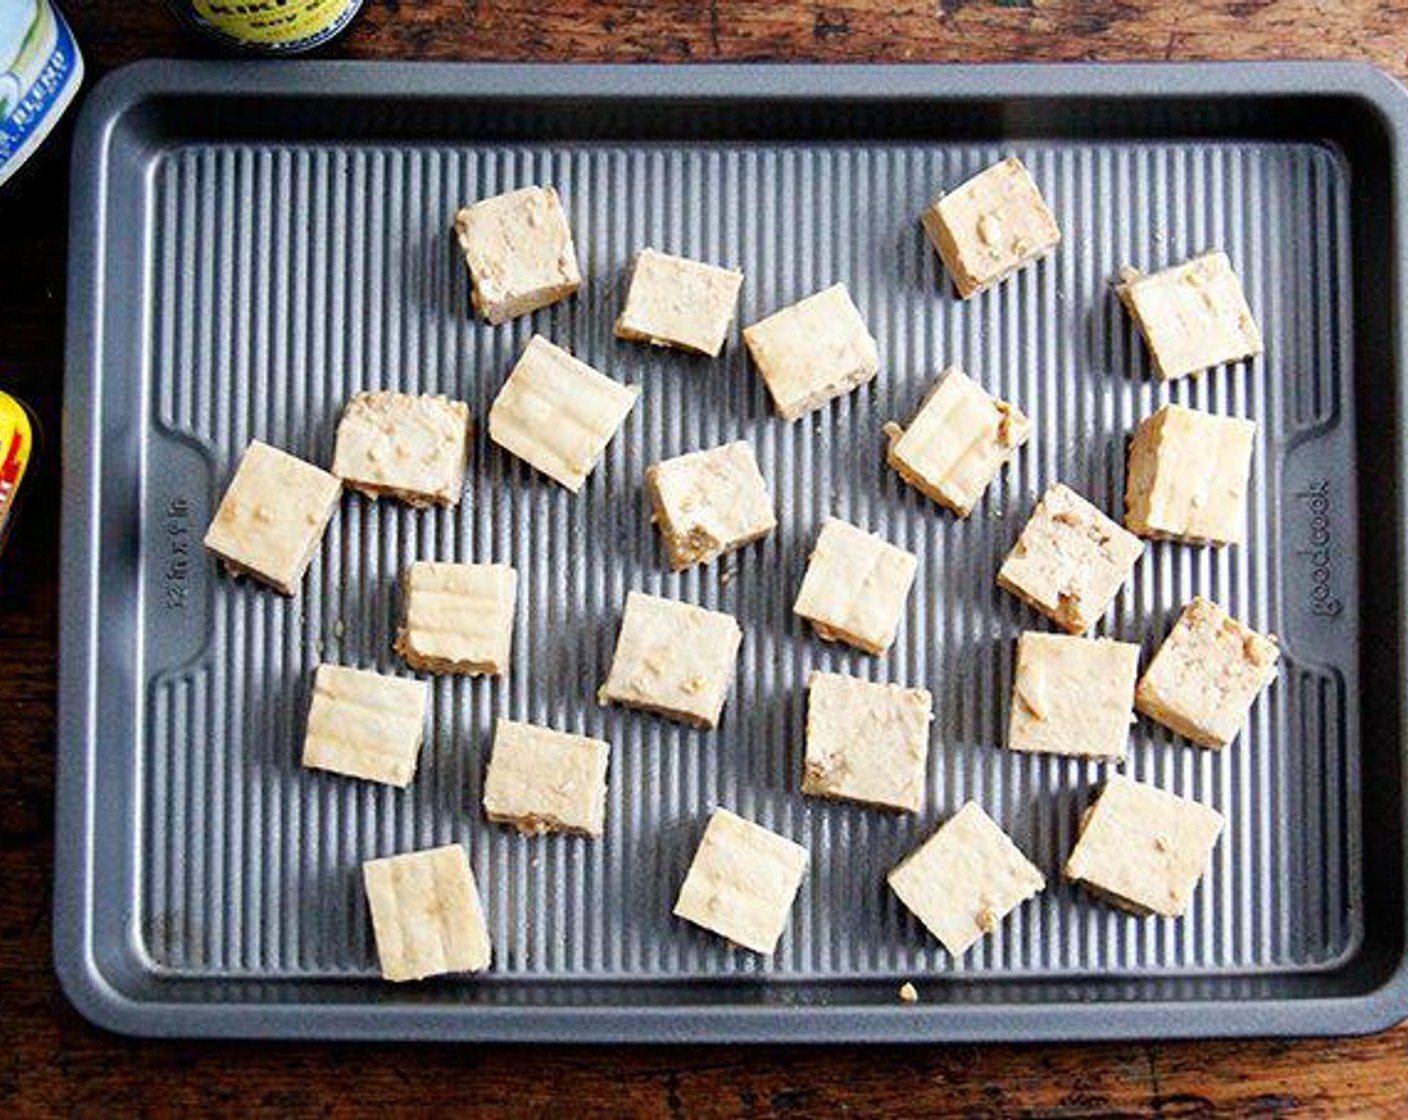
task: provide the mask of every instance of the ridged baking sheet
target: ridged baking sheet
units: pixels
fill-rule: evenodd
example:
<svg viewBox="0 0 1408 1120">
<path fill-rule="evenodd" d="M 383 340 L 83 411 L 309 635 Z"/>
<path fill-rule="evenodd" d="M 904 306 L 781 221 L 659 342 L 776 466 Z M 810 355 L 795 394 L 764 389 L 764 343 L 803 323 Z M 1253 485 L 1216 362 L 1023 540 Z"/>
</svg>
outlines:
<svg viewBox="0 0 1408 1120">
<path fill-rule="evenodd" d="M 451 841 L 465 843 L 487 904 L 498 977 L 571 978 L 1174 975 L 1324 968 L 1347 955 L 1361 935 L 1356 683 L 1350 654 L 1284 614 L 1314 589 L 1300 535 L 1313 533 L 1316 479 L 1333 479 L 1333 500 L 1353 507 L 1348 280 L 1348 171 L 1331 148 L 1299 143 L 603 144 L 183 146 L 159 153 L 150 168 L 145 430 L 139 432 L 147 522 L 141 529 L 143 698 L 137 941 L 154 971 L 188 977 L 374 976 L 376 963 L 357 870 L 363 859 Z M 1257 421 L 1246 545 L 1219 551 L 1153 543 L 1098 631 L 1154 647 L 1188 596 L 1202 592 L 1287 643 L 1282 675 L 1229 750 L 1201 752 L 1141 719 L 1124 771 L 1218 807 L 1229 825 L 1184 920 L 1127 918 L 1059 882 L 1059 867 L 1106 765 L 1003 751 L 1016 634 L 1047 624 L 994 585 L 995 572 L 1042 488 L 1059 478 L 1111 512 L 1121 509 L 1125 442 L 1135 422 L 1169 399 Z M 197 548 L 176 565 L 172 539 L 197 540 L 245 443 L 255 436 L 327 465 L 341 403 L 353 392 L 381 386 L 464 398 L 479 419 L 467 492 L 458 510 L 426 512 L 346 497 L 296 601 L 230 581 Z M 415 558 L 507 561 L 521 573 L 513 671 L 502 681 L 437 679 L 419 777 L 406 792 L 300 770 L 298 759 L 313 666 L 321 659 L 405 674 L 392 651 L 400 572 Z M 614 340 L 631 256 L 644 245 L 743 268 L 742 323 L 844 280 L 880 343 L 881 371 L 874 383 L 791 426 L 776 419 L 736 334 L 713 363 Z M 926 811 L 912 818 L 801 797 L 805 674 L 816 667 L 931 688 L 936 706 Z M 535 330 L 644 393 L 581 495 L 574 498 L 487 442 L 481 421 L 521 346 Z M 597 706 L 625 594 L 634 587 L 734 613 L 746 631 L 734 689 L 714 734 Z M 1050 888 L 957 963 L 923 932 L 884 886 L 884 872 L 966 799 L 975 797 L 1049 876 Z M 570 215 L 587 281 L 576 299 L 501 328 L 475 321 L 449 223 L 458 204 L 532 182 L 556 186 Z M 1228 250 L 1266 337 L 1266 358 L 1167 386 L 1159 382 L 1107 283 L 1123 263 L 1155 268 L 1212 246 Z M 884 467 L 881 423 L 910 416 L 936 372 L 953 362 L 1033 418 L 1035 435 L 965 523 L 933 506 Z M 670 917 L 673 899 L 710 809 L 720 803 L 804 843 L 813 860 L 777 955 L 758 959 Z M 1027 161 L 1066 233 L 1057 255 L 968 304 L 955 299 L 916 220 L 936 192 L 1010 153 Z M 527 839 L 483 820 L 478 798 L 497 714 L 604 737 L 613 744 L 606 839 Z M 739 437 L 752 442 L 779 506 L 780 529 L 724 563 L 670 575 L 642 495 L 642 470 L 654 460 Z M 814 534 L 827 514 L 845 517 L 918 553 L 919 576 L 894 650 L 879 660 L 819 642 L 790 610 Z M 1349 557 L 1332 575 L 1351 619 L 1356 566 Z"/>
</svg>

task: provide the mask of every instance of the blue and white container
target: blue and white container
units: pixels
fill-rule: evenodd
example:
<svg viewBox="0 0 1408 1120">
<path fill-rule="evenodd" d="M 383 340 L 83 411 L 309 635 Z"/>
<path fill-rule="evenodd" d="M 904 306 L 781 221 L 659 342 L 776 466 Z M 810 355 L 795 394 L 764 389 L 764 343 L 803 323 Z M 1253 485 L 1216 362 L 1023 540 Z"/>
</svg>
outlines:
<svg viewBox="0 0 1408 1120">
<path fill-rule="evenodd" d="M 67 23 L 49 0 L 0 0 L 0 186 L 17 170 L 48 135 L 77 92 L 83 76 L 83 60 Z"/>
</svg>

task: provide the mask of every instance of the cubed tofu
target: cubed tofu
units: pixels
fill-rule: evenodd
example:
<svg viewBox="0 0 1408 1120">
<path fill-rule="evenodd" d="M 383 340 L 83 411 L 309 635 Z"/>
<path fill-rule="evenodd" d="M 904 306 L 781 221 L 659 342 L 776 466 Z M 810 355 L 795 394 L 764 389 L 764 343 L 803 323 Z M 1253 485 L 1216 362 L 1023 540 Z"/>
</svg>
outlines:
<svg viewBox="0 0 1408 1120">
<path fill-rule="evenodd" d="M 1064 867 L 1065 878 L 1083 885 L 1107 901 L 1141 916 L 1153 914 L 1175 917 L 1184 913 L 1205 870 L 1224 823 L 1221 814 L 1205 805 L 1117 775 L 1108 781 L 1095 803 L 1082 817 L 1080 835 Z"/>
<path fill-rule="evenodd" d="M 484 785 L 483 804 L 489 820 L 512 825 L 525 834 L 535 835 L 550 832 L 571 832 L 597 838 L 604 831 L 606 780 L 610 749 L 604 741 L 501 718 L 497 719 L 493 750 Z"/>
<path fill-rule="evenodd" d="M 477 675 L 503 675 L 510 665 L 518 575 L 511 566 L 500 564 L 471 564 L 419 561 L 410 566 L 404 580 L 404 615 L 394 648 L 414 668 L 420 671 Z"/>
<path fill-rule="evenodd" d="M 463 846 L 452 845 L 366 861 L 361 867 L 382 974 L 390 982 L 413 981 L 444 974 L 483 971 L 491 961 L 490 937 L 474 877 Z"/>
<path fill-rule="evenodd" d="M 992 932 L 1011 911 L 1040 892 L 1045 886 L 1045 878 L 976 802 L 969 801 L 922 845 L 889 872 L 888 883 L 901 901 L 954 956 L 960 956 L 984 935 Z"/>
<path fill-rule="evenodd" d="M 640 389 L 613 381 L 542 337 L 533 335 L 497 396 L 489 412 L 489 436 L 495 443 L 572 491 L 578 492 L 637 400 Z"/>
<path fill-rule="evenodd" d="M 1115 291 L 1141 330 L 1159 377 L 1171 379 L 1199 373 L 1212 366 L 1231 363 L 1262 353 L 1262 338 L 1226 253 L 1214 250 L 1148 276 L 1126 266 Z"/>
<path fill-rule="evenodd" d="M 792 841 L 720 807 L 712 815 L 684 881 L 673 912 L 677 916 L 759 955 L 773 953 L 781 936 L 808 863 L 807 851 Z"/>
<path fill-rule="evenodd" d="M 1258 633 L 1229 616 L 1219 605 L 1200 597 L 1189 602 L 1137 685 L 1135 700 L 1136 710 L 1200 745 L 1217 748 L 1228 745 L 1242 729 L 1250 708 L 1263 689 L 1277 678 L 1279 649 L 1276 639 Z"/>
<path fill-rule="evenodd" d="M 997 583 L 1072 634 L 1083 634 L 1098 621 L 1129 576 L 1144 547 L 1141 541 L 1069 488 L 1057 482 L 1047 490 L 1000 569 Z"/>
<path fill-rule="evenodd" d="M 1019 159 L 1010 157 L 986 169 L 937 200 L 923 213 L 921 220 L 928 237 L 939 254 L 961 297 L 966 299 L 1002 281 L 1022 267 L 1049 254 L 1061 241 L 1060 229 L 1029 172 Z"/>
<path fill-rule="evenodd" d="M 334 475 L 255 439 L 249 444 L 206 533 L 204 544 L 232 573 L 250 575 L 285 595 L 294 596 L 341 496 L 342 484 Z"/>
<path fill-rule="evenodd" d="M 811 624 L 819 636 L 828 641 L 842 641 L 871 654 L 882 655 L 893 645 L 918 565 L 915 555 L 834 516 L 823 522 L 793 609 Z"/>
<path fill-rule="evenodd" d="M 1011 405 L 992 397 L 957 367 L 949 367 L 936 380 L 907 429 L 891 421 L 882 428 L 888 439 L 887 462 L 910 485 L 963 518 L 968 516 L 996 475 L 1030 436 L 1031 426 L 1025 415 Z"/>
<path fill-rule="evenodd" d="M 303 766 L 403 788 L 414 778 L 422 739 L 429 692 L 426 682 L 324 663 L 317 667 L 313 695 L 308 717 L 302 760 Z"/>
<path fill-rule="evenodd" d="M 878 347 L 843 284 L 836 284 L 743 329 L 744 341 L 772 397 L 777 414 L 785 420 L 792 421 L 872 380 L 879 369 Z"/>
<path fill-rule="evenodd" d="M 455 218 L 456 233 L 471 276 L 473 306 L 490 324 L 499 324 L 567 298 L 578 290 L 582 279 L 569 225 L 556 190 L 532 185 L 480 201 L 458 211 Z"/>
<path fill-rule="evenodd" d="M 932 698 L 927 690 L 867 681 L 844 675 L 815 671 L 809 673 L 805 755 L 802 792 L 813 796 L 854 801 L 871 806 L 918 813 L 924 805 Z"/>
<path fill-rule="evenodd" d="M 1143 537 L 1174 539 L 1186 543 L 1223 545 L 1242 542 L 1245 522 L 1245 506 L 1256 425 L 1243 418 L 1214 415 L 1170 403 L 1140 423 L 1129 448 L 1125 526 Z"/>
<path fill-rule="evenodd" d="M 711 449 L 688 453 L 646 468 L 645 477 L 646 488 L 672 569 L 677 571 L 696 564 L 706 563 L 757 540 L 771 532 L 777 523 L 771 496 L 750 445 L 742 440 Z"/>
<path fill-rule="evenodd" d="M 1019 636 L 1007 745 L 1013 751 L 1102 759 L 1124 759 L 1133 713 L 1134 695 L 1140 649 L 1137 644 L 1028 631 Z"/>
<path fill-rule="evenodd" d="M 646 249 L 637 256 L 624 310 L 615 323 L 615 335 L 623 340 L 645 342 L 716 357 L 722 349 L 733 316 L 743 278 L 742 272 Z"/>
<path fill-rule="evenodd" d="M 372 497 L 391 496 L 417 507 L 458 505 L 463 488 L 472 421 L 468 405 L 442 396 L 419 396 L 387 391 L 358 393 L 347 402 L 338 426 L 333 471 L 350 488 Z"/>
<path fill-rule="evenodd" d="M 602 705 L 613 703 L 649 711 L 705 730 L 716 727 L 733 678 L 743 632 L 731 615 L 633 591 L 628 594 L 616 649 L 606 682 L 601 687 L 597 696 Z"/>
</svg>

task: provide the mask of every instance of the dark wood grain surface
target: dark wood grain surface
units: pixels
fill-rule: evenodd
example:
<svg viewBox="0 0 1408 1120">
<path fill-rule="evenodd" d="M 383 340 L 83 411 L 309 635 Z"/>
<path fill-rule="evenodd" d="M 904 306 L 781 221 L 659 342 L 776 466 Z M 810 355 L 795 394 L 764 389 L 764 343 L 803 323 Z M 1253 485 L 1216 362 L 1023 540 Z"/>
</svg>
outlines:
<svg viewBox="0 0 1408 1120">
<path fill-rule="evenodd" d="M 627 1116 L 825 1115 L 889 1110 L 906 1115 L 1097 1115 L 1164 1116 L 1319 1114 L 1408 1115 L 1408 1027 L 1359 1040 L 821 1050 L 797 1048 L 602 1049 L 143 1042 L 116 1038 L 90 1027 L 65 1003 L 52 974 L 49 956 L 56 694 L 58 491 L 56 438 L 61 408 L 68 127 L 0 195 L 0 384 L 33 404 L 50 435 L 8 553 L 0 561 L 0 1116 L 65 1114 L 334 1113 L 393 1110 Z M 1408 4 L 1325 0 L 1107 0 L 1061 3 L 1044 0 L 859 0 L 849 3 L 771 2 L 767 0 L 513 0 L 377 0 L 326 56 L 357 58 L 629 61 L 753 60 L 924 61 L 1327 58 L 1371 60 L 1401 78 L 1408 74 Z M 63 0 L 94 75 L 139 58 L 213 53 L 179 27 L 156 0 Z"/>
</svg>

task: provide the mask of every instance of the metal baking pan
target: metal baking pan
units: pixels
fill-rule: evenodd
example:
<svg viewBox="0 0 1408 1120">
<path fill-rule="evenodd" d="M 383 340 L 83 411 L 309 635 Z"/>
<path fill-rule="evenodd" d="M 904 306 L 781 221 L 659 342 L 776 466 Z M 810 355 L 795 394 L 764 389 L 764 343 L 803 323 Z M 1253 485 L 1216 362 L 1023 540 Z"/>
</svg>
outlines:
<svg viewBox="0 0 1408 1120">
<path fill-rule="evenodd" d="M 1372 1031 L 1405 1016 L 1404 652 L 1405 96 L 1381 73 L 1351 65 L 648 68 L 151 63 L 112 76 L 88 99 L 74 154 L 66 420 L 56 965 L 69 996 L 96 1023 L 140 1034 L 601 1041 L 1046 1039 Z M 1154 543 L 1100 629 L 1152 649 L 1188 596 L 1202 591 L 1285 644 L 1284 672 L 1230 750 L 1201 752 L 1141 721 L 1125 771 L 1217 806 L 1229 827 L 1184 920 L 1136 920 L 1082 896 L 1057 874 L 1104 767 L 1001 750 L 1016 634 L 1041 623 L 993 580 L 1038 492 L 1060 478 L 1110 511 L 1121 508 L 1125 442 L 1136 421 L 1167 399 L 1258 421 L 1247 544 L 1220 551 Z M 341 402 L 364 386 L 449 393 L 483 416 L 513 357 L 534 330 L 645 392 L 582 495 L 573 497 L 477 437 L 466 501 L 449 513 L 346 498 L 296 601 L 224 578 L 198 545 L 214 503 L 251 436 L 326 464 Z M 514 669 L 502 682 L 437 679 L 419 779 L 400 792 L 300 770 L 297 760 L 312 667 L 321 659 L 404 673 L 391 651 L 402 565 L 422 556 L 511 560 L 522 574 Z M 880 343 L 877 381 L 791 426 L 775 419 L 735 334 L 715 364 L 615 341 L 611 331 L 632 253 L 646 245 L 744 268 L 743 323 L 839 279 L 846 282 Z M 805 673 L 813 666 L 929 686 L 937 701 L 927 810 L 914 819 L 799 795 Z M 395 987 L 379 982 L 357 870 L 364 858 L 452 841 L 465 843 L 487 902 L 496 963 L 483 977 Z M 736 614 L 747 634 L 723 725 L 712 735 L 595 704 L 628 588 L 674 595 Z M 882 874 L 968 797 L 978 799 L 1047 873 L 1051 887 L 958 962 L 898 907 Z M 954 361 L 1029 414 L 1036 434 L 966 523 L 933 507 L 883 466 L 881 422 L 910 415 L 936 371 Z M 588 278 L 578 297 L 499 329 L 473 320 L 449 218 L 462 202 L 535 181 L 563 194 Z M 670 906 L 709 809 L 726 805 L 805 844 L 813 863 L 777 955 L 760 960 L 671 918 Z M 1107 283 L 1121 265 L 1160 266 L 1213 246 L 1228 250 L 1267 338 L 1266 358 L 1163 384 Z M 492 717 L 539 719 L 614 743 L 606 839 L 527 839 L 485 822 L 477 806 Z M 932 195 L 1009 152 L 1033 169 L 1066 234 L 1056 255 L 970 303 L 956 301 L 916 220 Z M 668 574 L 641 492 L 643 467 L 662 457 L 742 436 L 752 442 L 779 503 L 780 529 L 727 564 Z M 834 511 L 918 553 L 918 583 L 895 650 L 876 660 L 816 641 L 789 609 L 815 530 Z"/>
</svg>

